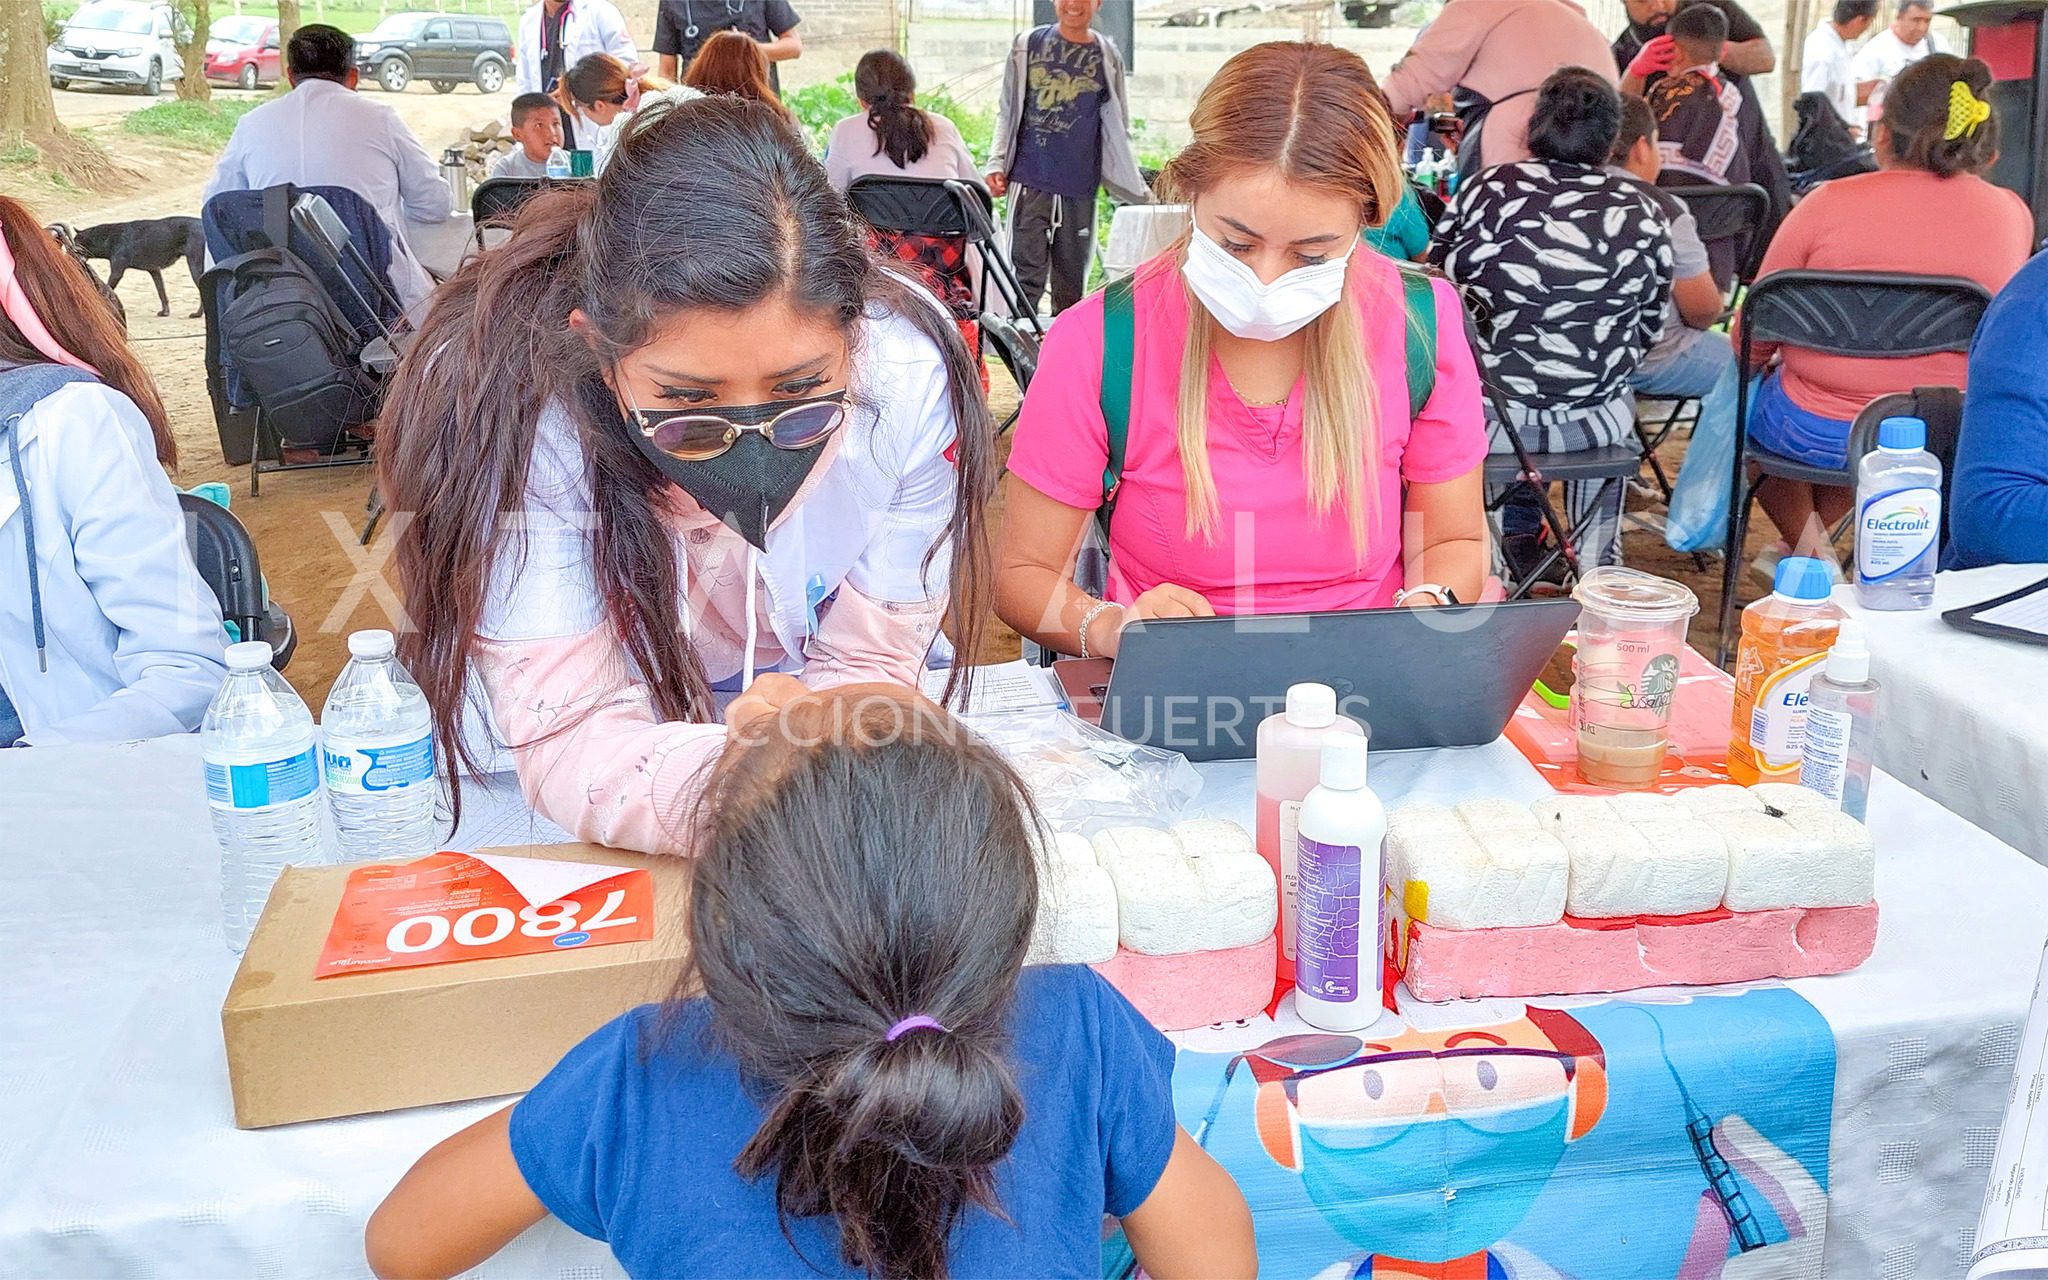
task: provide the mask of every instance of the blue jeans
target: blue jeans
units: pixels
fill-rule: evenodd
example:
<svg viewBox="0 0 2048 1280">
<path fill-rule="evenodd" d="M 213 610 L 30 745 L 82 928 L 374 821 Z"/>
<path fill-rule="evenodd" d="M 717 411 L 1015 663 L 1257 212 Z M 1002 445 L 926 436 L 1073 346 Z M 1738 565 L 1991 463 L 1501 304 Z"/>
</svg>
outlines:
<svg viewBox="0 0 2048 1280">
<path fill-rule="evenodd" d="M 1638 394 L 1656 397 L 1698 397 L 1701 401 L 1699 417 L 1674 487 L 1667 518 L 1666 539 L 1675 550 L 1694 551 L 1715 548 L 1724 540 L 1733 464 L 1734 424 L 1741 378 L 1730 337 L 1711 330 L 1692 331 L 1685 344 L 1662 359 L 1644 362 L 1631 381 Z"/>
<path fill-rule="evenodd" d="M 13 746 L 22 736 L 24 729 L 14 706 L 8 697 L 4 688 L 0 688 L 0 748 Z"/>
</svg>

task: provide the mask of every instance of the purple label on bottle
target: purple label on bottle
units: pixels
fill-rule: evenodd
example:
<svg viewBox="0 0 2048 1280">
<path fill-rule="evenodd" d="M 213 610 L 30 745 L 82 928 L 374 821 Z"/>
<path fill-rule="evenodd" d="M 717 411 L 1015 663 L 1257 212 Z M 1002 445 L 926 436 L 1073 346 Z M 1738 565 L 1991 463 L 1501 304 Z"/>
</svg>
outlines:
<svg viewBox="0 0 2048 1280">
<path fill-rule="evenodd" d="M 1298 842 L 1296 936 L 1297 987 L 1309 996 L 1329 1002 L 1350 1002 L 1361 998 L 1361 952 L 1376 955 L 1376 947 L 1361 947 L 1363 859 L 1359 846 L 1325 844 L 1302 835 Z M 1370 888 L 1377 897 L 1377 883 Z"/>
</svg>

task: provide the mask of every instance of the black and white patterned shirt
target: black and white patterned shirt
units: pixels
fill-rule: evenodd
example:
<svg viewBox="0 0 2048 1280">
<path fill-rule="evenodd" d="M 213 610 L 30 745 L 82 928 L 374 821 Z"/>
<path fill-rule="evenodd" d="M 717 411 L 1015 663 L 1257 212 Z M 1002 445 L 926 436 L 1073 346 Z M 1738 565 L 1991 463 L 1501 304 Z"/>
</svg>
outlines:
<svg viewBox="0 0 2048 1280">
<path fill-rule="evenodd" d="M 1672 248 L 1667 217 L 1656 201 L 1633 183 L 1599 168 L 1534 160 L 1492 167 L 1462 189 L 1437 225 L 1433 257 L 1463 292 L 1474 313 L 1484 374 L 1514 402 L 1533 409 L 1566 409 L 1601 405 L 1626 392 L 1629 379 L 1658 335 L 1672 281 Z"/>
</svg>

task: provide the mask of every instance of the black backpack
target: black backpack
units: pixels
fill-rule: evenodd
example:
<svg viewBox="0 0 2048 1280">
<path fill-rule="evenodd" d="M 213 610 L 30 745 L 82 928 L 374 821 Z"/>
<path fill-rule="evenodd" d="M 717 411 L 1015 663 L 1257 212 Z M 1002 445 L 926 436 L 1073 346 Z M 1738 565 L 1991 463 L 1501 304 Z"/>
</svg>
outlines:
<svg viewBox="0 0 2048 1280">
<path fill-rule="evenodd" d="M 254 402 L 286 448 L 314 448 L 328 453 L 341 446 L 350 432 L 376 416 L 382 379 L 361 364 L 364 340 L 339 309 L 318 274 L 288 248 L 289 188 L 265 191 L 265 234 L 271 245 L 227 259 L 208 273 L 214 288 L 220 353 L 232 371 L 237 403 Z"/>
</svg>

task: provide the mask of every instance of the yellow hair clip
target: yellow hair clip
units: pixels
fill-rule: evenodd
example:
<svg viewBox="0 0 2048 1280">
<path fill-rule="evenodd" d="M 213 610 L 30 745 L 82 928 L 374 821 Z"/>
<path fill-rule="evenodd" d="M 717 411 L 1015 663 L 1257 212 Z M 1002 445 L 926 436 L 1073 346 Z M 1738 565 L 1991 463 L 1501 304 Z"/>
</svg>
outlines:
<svg viewBox="0 0 2048 1280">
<path fill-rule="evenodd" d="M 1992 108 L 1988 102 L 1977 97 L 1967 83 L 1959 80 L 1952 83 L 1944 139 L 1952 141 L 1974 133 L 1992 115 Z"/>
</svg>

